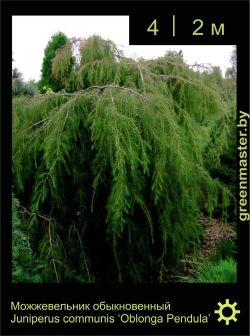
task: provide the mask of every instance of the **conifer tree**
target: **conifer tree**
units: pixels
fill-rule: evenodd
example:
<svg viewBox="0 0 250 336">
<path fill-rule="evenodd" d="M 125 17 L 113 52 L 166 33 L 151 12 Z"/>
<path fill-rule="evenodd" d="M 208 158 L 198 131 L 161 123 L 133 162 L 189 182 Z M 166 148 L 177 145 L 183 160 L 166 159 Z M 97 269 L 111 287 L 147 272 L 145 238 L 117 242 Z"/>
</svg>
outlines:
<svg viewBox="0 0 250 336">
<path fill-rule="evenodd" d="M 211 176 L 205 164 L 206 152 L 211 148 L 211 157 L 219 158 L 228 139 L 229 110 L 227 103 L 221 96 L 216 80 L 207 73 L 194 72 L 178 55 L 167 55 L 154 60 L 134 60 L 123 57 L 112 42 L 93 36 L 82 44 L 80 65 L 70 69 L 76 91 L 45 94 L 32 98 L 14 98 L 13 103 L 13 174 L 14 192 L 30 214 L 30 232 L 35 250 L 44 267 L 41 275 L 44 282 L 115 282 L 134 282 L 165 281 L 165 271 L 201 241 L 202 228 L 198 220 L 200 211 L 207 211 L 211 217 L 218 204 L 218 197 L 222 194 L 222 211 L 226 212 L 230 192 L 217 178 Z M 70 58 L 70 48 L 64 47 L 57 53 L 53 63 L 53 72 L 55 79 L 62 83 L 64 70 L 60 61 L 67 65 Z M 219 125 L 220 142 L 214 141 L 215 125 Z"/>
<path fill-rule="evenodd" d="M 45 49 L 41 72 L 41 79 L 39 83 L 39 89 L 42 93 L 43 92 L 47 90 L 43 88 L 45 87 L 50 88 L 55 92 L 59 91 L 59 90 L 63 89 L 63 85 L 53 78 L 52 73 L 52 61 L 56 54 L 56 50 L 65 46 L 68 41 L 68 40 L 67 36 L 63 33 L 62 32 L 58 32 L 52 36 Z"/>
</svg>

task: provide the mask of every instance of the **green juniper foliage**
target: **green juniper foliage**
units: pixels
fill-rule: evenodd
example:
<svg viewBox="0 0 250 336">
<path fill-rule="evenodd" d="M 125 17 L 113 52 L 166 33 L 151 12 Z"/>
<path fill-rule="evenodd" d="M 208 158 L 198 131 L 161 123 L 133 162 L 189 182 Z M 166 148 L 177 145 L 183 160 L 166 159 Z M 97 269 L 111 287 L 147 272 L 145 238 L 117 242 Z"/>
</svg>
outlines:
<svg viewBox="0 0 250 336">
<path fill-rule="evenodd" d="M 237 152 L 236 133 L 236 92 L 235 63 L 232 68 L 228 69 L 230 74 L 234 74 L 235 76 L 224 79 L 223 78 L 219 69 L 215 67 L 213 74 L 209 76 L 217 83 L 220 93 L 227 105 L 228 112 L 227 115 L 227 119 L 220 123 L 215 124 L 211 130 L 211 141 L 207 147 L 206 152 L 204 156 L 206 169 L 208 170 L 212 177 L 216 177 L 230 192 L 229 198 L 225 193 L 224 197 L 227 197 L 226 201 L 229 207 L 229 219 L 235 221 L 236 219 L 236 203 L 234 197 L 231 196 L 237 194 L 237 158 L 235 154 Z M 215 215 L 222 212 L 224 221 L 226 219 L 226 214 L 223 208 L 223 196 L 221 193 L 219 197 L 218 207 L 216 211 Z M 234 59 L 235 55 L 235 51 L 234 49 L 232 56 Z M 225 146 L 225 138 L 227 138 L 226 147 Z"/>
<path fill-rule="evenodd" d="M 25 226 L 23 221 L 21 220 L 19 212 L 19 203 L 17 199 L 13 197 L 12 200 L 12 278 L 13 282 L 41 282 L 42 280 L 39 274 L 39 269 L 43 266 L 34 257 L 34 256 L 27 232 L 25 232 Z"/>
<path fill-rule="evenodd" d="M 186 65 L 178 55 L 169 55 L 153 60 L 134 60 L 123 57 L 112 42 L 93 36 L 81 44 L 81 63 L 70 69 L 70 49 L 68 45 L 56 53 L 52 67 L 54 78 L 65 88 L 64 92 L 43 94 L 33 98 L 21 97 L 13 99 L 13 181 L 15 194 L 32 215 L 29 228 L 37 255 L 45 263 L 41 274 L 43 282 L 136 282 L 163 281 L 165 269 L 199 243 L 203 231 L 198 221 L 199 211 L 206 209 L 211 216 L 218 203 L 218 196 L 222 194 L 224 212 L 231 194 L 221 181 L 211 177 L 204 163 L 204 155 L 213 140 L 212 135 L 215 125 L 220 124 L 221 143 L 213 142 L 213 155 L 219 158 L 223 147 L 227 142 L 229 113 L 226 102 L 221 96 L 216 83 L 209 74 L 196 72 Z"/>
</svg>

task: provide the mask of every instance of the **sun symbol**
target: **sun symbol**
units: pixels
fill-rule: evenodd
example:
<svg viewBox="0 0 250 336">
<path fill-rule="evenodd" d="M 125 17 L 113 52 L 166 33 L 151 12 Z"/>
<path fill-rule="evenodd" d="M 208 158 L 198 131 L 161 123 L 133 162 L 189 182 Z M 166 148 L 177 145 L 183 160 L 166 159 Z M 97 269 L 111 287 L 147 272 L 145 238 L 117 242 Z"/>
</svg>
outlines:
<svg viewBox="0 0 250 336">
<path fill-rule="evenodd" d="M 236 319 L 235 315 L 240 313 L 240 310 L 235 309 L 237 303 L 235 302 L 232 304 L 229 303 L 229 299 L 226 299 L 225 304 L 223 304 L 220 302 L 218 302 L 219 309 L 214 311 L 214 313 L 219 314 L 219 318 L 217 319 L 219 322 L 223 320 L 225 321 L 226 325 L 229 325 L 230 320 L 232 320 L 235 322 L 237 321 L 237 317 Z M 230 316 L 226 316 L 223 314 L 223 310 L 226 308 L 230 308 L 231 310 L 231 314 Z"/>
</svg>

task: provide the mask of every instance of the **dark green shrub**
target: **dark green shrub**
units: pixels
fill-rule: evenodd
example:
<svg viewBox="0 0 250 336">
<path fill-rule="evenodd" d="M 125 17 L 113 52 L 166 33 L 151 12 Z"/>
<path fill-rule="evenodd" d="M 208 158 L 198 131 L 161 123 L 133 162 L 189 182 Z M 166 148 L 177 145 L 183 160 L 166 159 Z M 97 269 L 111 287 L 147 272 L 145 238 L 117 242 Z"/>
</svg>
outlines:
<svg viewBox="0 0 250 336">
<path fill-rule="evenodd" d="M 34 254 L 32 250 L 28 236 L 24 229 L 18 213 L 19 204 L 16 198 L 13 198 L 12 201 L 12 282 L 19 282 L 23 283 L 28 282 L 41 282 L 40 269 L 43 266 L 34 258 Z"/>
<path fill-rule="evenodd" d="M 210 258 L 212 262 L 217 262 L 222 259 L 222 260 L 229 259 L 234 259 L 236 254 L 236 244 L 234 239 L 224 239 L 222 240 L 221 240 L 215 251 Z"/>
</svg>

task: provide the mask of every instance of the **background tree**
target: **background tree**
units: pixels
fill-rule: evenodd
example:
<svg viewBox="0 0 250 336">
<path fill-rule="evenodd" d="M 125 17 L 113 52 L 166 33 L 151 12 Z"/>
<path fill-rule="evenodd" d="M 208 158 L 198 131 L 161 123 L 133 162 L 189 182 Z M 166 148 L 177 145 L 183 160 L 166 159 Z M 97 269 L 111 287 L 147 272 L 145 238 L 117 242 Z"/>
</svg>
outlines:
<svg viewBox="0 0 250 336">
<path fill-rule="evenodd" d="M 21 95 L 23 87 L 23 82 L 22 73 L 15 67 L 12 71 L 12 95 L 15 96 Z"/>
<path fill-rule="evenodd" d="M 59 32 L 54 35 L 51 38 L 45 50 L 44 55 L 42 67 L 41 73 L 42 71 L 41 79 L 38 85 L 39 91 L 43 92 L 47 90 L 43 87 L 50 88 L 55 92 L 59 91 L 64 88 L 63 84 L 60 81 L 53 78 L 52 73 L 52 61 L 56 54 L 56 50 L 65 46 L 68 41 L 68 40 L 67 36 L 63 33 Z"/>
<path fill-rule="evenodd" d="M 23 86 L 22 94 L 28 96 L 35 96 L 33 95 L 37 94 L 38 90 L 37 86 L 37 82 L 34 81 L 36 80 L 29 80 L 29 81 L 24 83 Z"/>
<path fill-rule="evenodd" d="M 234 47 L 230 58 L 231 66 L 231 67 L 227 69 L 225 76 L 227 78 L 231 78 L 236 79 L 237 69 L 237 50 L 235 45 Z"/>
<path fill-rule="evenodd" d="M 15 96 L 22 96 L 20 95 L 29 96 L 34 96 L 37 92 L 37 82 L 36 84 L 35 80 L 30 80 L 27 82 L 24 81 L 22 75 L 22 73 L 15 67 L 12 71 L 12 95 Z"/>
</svg>

